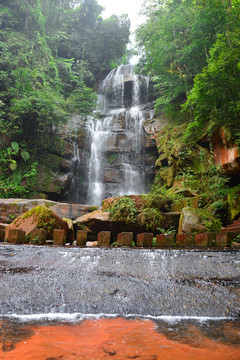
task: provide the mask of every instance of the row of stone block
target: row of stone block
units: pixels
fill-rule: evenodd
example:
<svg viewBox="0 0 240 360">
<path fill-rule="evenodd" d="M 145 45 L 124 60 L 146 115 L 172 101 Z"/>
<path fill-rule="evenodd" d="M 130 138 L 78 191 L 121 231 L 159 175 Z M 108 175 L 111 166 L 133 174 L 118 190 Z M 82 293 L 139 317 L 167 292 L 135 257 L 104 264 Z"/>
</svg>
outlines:
<svg viewBox="0 0 240 360">
<path fill-rule="evenodd" d="M 221 247 L 230 246 L 236 235 L 236 233 L 230 232 L 218 233 L 220 234 L 212 233 L 205 233 L 196 235 L 183 233 L 178 235 L 172 234 L 165 234 L 157 235 L 155 246 L 161 248 L 178 247 L 182 248 L 187 247 L 214 247 L 212 246 Z M 46 231 L 39 229 L 32 231 L 26 238 L 25 231 L 14 229 L 9 229 L 7 242 L 15 244 L 22 244 L 28 242 L 38 245 L 46 245 L 47 235 Z M 153 233 L 142 233 L 137 235 L 136 247 L 152 247 L 153 241 Z M 117 246 L 124 246 L 131 247 L 133 243 L 133 232 L 122 232 L 117 235 Z M 111 247 L 111 231 L 102 231 L 98 233 L 97 245 L 101 247 Z M 67 236 L 66 231 L 59 229 L 55 229 L 53 235 L 53 245 L 65 245 Z M 82 230 L 77 230 L 76 245 L 78 246 L 86 246 L 88 233 Z M 4 241 L 4 230 L 0 229 L 0 241 Z"/>
</svg>

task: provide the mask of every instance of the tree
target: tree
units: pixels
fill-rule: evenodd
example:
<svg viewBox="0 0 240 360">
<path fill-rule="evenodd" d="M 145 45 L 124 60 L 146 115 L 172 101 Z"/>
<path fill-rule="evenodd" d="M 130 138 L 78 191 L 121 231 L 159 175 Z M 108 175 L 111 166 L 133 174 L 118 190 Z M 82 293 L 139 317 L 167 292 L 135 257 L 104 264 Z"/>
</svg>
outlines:
<svg viewBox="0 0 240 360">
<path fill-rule="evenodd" d="M 203 0 L 176 0 L 166 1 L 152 0 L 147 3 L 145 11 L 147 18 L 146 24 L 141 25 L 137 32 L 137 39 L 139 48 L 143 54 L 140 63 L 140 67 L 151 76 L 156 83 L 157 95 L 156 107 L 163 109 L 167 112 L 172 109 L 179 109 L 181 104 L 186 101 L 186 94 L 192 87 L 195 76 L 201 71 L 206 64 L 211 46 L 215 43 L 218 34 L 224 31 L 227 19 L 227 13 L 225 4 L 220 0 L 205 1 Z"/>
</svg>

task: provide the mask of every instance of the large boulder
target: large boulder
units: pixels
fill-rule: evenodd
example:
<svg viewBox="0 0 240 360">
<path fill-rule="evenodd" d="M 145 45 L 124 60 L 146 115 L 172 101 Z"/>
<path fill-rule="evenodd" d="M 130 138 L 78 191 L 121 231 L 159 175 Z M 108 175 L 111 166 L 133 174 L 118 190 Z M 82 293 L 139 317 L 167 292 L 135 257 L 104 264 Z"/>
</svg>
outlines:
<svg viewBox="0 0 240 360">
<path fill-rule="evenodd" d="M 78 218 L 74 221 L 74 225 L 75 223 L 79 229 L 87 230 L 96 234 L 101 231 L 108 231 L 110 227 L 110 225 L 109 212 L 105 212 L 100 210 L 96 210 L 91 213 L 87 214 L 84 215 Z"/>
<path fill-rule="evenodd" d="M 238 148 L 236 144 L 232 141 L 227 139 L 227 137 L 223 129 L 221 129 L 217 132 L 215 132 L 212 138 L 212 144 L 214 161 L 216 165 L 220 165 L 223 171 L 229 176 L 240 177 L 240 156 Z"/>
<path fill-rule="evenodd" d="M 215 232 L 219 232 L 221 228 L 221 222 L 213 216 L 207 211 L 202 209 L 190 207 L 187 207 L 182 210 L 180 220 L 178 233 L 196 233 Z"/>
<path fill-rule="evenodd" d="M 45 206 L 37 206 L 19 217 L 12 222 L 6 229 L 5 239 L 8 240 L 8 234 L 10 229 L 16 229 L 25 231 L 26 235 L 30 234 L 33 231 L 37 229 L 44 229 L 47 233 L 47 239 L 53 239 L 53 231 L 56 229 L 62 229 L 68 232 L 68 223 L 64 220 L 55 214 L 52 210 Z"/>
<path fill-rule="evenodd" d="M 9 224 L 13 222 L 16 218 L 22 215 L 28 211 L 38 206 L 46 206 L 52 210 L 55 214 L 62 218 L 75 219 L 83 215 L 93 211 L 99 207 L 95 206 L 86 205 L 67 203 L 61 203 L 53 201 L 42 199 L 0 199 L 0 223 L 4 223 Z"/>
<path fill-rule="evenodd" d="M 172 201 L 166 196 L 151 194 L 146 194 L 142 195 L 128 195 L 108 198 L 102 201 L 102 208 L 105 212 L 105 210 L 111 211 L 110 210 L 118 201 L 119 200 L 124 198 L 128 198 L 134 202 L 135 207 L 138 212 L 140 212 L 145 208 L 155 208 L 160 210 L 164 212 L 169 212 Z"/>
</svg>

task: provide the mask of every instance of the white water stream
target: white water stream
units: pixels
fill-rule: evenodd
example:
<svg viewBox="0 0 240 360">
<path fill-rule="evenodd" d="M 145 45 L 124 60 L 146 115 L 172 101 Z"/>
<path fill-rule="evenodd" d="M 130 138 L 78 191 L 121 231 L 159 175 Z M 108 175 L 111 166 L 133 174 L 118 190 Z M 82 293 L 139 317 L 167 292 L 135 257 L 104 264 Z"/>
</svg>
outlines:
<svg viewBox="0 0 240 360">
<path fill-rule="evenodd" d="M 134 73 L 134 69 L 132 65 L 122 65 L 117 69 L 112 70 L 103 82 L 100 89 L 99 102 L 99 108 L 104 118 L 98 119 L 89 118 L 87 126 L 91 143 L 91 155 L 89 164 L 88 183 L 89 183 L 87 201 L 89 204 L 100 205 L 102 201 L 105 197 L 145 193 L 145 170 L 144 157 L 141 150 L 141 143 L 143 135 L 142 123 L 150 113 L 144 110 L 148 101 L 149 78 L 143 77 L 140 81 Z"/>
</svg>

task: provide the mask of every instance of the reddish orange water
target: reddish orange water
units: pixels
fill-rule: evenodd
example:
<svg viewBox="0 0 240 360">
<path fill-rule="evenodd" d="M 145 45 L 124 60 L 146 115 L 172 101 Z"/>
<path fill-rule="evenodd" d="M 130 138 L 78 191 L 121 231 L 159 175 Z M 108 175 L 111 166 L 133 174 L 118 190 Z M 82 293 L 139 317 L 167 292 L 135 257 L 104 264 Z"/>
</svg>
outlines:
<svg viewBox="0 0 240 360">
<path fill-rule="evenodd" d="M 78 324 L 70 325 L 61 325 L 38 326 L 34 328 L 30 326 L 26 326 L 22 329 L 27 334 L 24 339 L 14 340 L 14 333 L 4 336 L 0 328 L 0 360 L 80 360 L 84 359 L 95 360 L 109 359 L 118 360 L 128 359 L 153 360 L 240 360 L 240 345 L 228 345 L 211 340 L 202 334 L 200 330 L 193 326 L 189 330 L 192 338 L 196 338 L 196 344 L 192 345 L 182 343 L 167 339 L 165 336 L 157 332 L 155 323 L 151 321 L 137 320 L 127 320 L 119 318 L 115 319 L 86 320 Z M 236 330 L 233 329 L 232 336 L 236 336 Z M 30 329 L 34 331 L 28 333 Z"/>
</svg>

